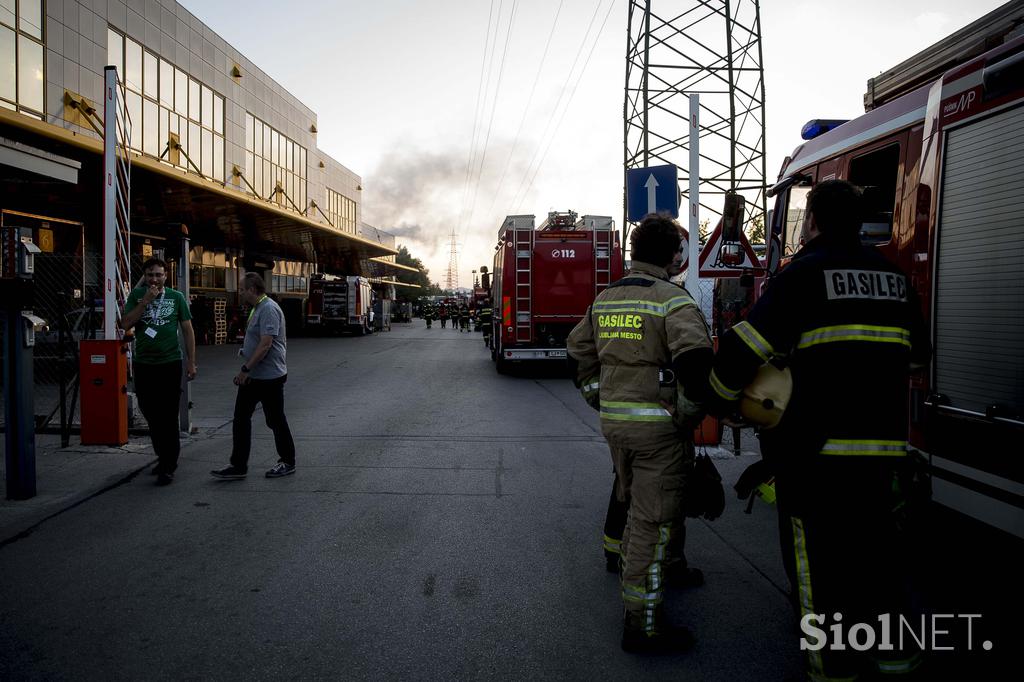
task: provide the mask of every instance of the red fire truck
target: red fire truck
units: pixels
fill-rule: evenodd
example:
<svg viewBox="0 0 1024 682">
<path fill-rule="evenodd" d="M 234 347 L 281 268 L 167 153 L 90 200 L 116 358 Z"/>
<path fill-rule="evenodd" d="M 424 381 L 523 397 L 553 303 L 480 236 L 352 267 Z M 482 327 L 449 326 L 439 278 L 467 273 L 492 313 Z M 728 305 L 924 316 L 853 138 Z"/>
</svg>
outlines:
<svg viewBox="0 0 1024 682">
<path fill-rule="evenodd" d="M 769 268 L 781 265 L 797 250 L 806 194 L 815 183 L 838 177 L 863 187 L 868 210 L 862 230 L 862 242 L 875 245 L 908 273 L 919 297 L 931 332 L 934 354 L 926 375 L 911 380 L 911 450 L 929 463 L 934 501 L 1018 537 L 1024 537 L 1024 458 L 1019 456 L 1024 440 L 1024 229 L 1024 39 L 1019 28 L 1024 10 L 1019 2 L 1008 4 L 870 82 L 865 101 L 867 113 L 851 122 L 812 122 L 805 126 L 804 143 L 786 160 L 771 194 L 777 196 L 771 229 Z"/>
<path fill-rule="evenodd" d="M 585 215 L 578 220 L 576 212 L 551 212 L 536 229 L 533 215 L 511 215 L 506 217 L 499 229 L 492 273 L 493 330 L 492 339 L 492 355 L 499 373 L 506 372 L 510 363 L 526 360 L 561 361 L 566 360 L 566 337 L 580 320 L 598 293 L 622 276 L 623 258 L 614 222 L 610 217 Z"/>
<path fill-rule="evenodd" d="M 371 286 L 365 277 L 357 276 L 338 277 L 320 274 L 311 278 L 307 305 L 306 324 L 308 329 L 335 333 L 348 330 L 362 336 L 373 331 L 370 315 L 373 303 Z"/>
</svg>

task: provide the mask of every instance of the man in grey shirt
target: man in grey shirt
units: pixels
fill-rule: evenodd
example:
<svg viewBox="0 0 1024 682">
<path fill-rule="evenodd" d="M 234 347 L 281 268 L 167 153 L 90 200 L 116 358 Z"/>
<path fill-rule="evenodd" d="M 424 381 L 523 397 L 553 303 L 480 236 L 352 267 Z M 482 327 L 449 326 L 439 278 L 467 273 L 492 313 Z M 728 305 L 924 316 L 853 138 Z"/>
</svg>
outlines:
<svg viewBox="0 0 1024 682">
<path fill-rule="evenodd" d="M 295 473 L 295 447 L 284 411 L 284 385 L 287 379 L 286 352 L 286 335 L 284 315 L 278 304 L 267 296 L 263 279 L 257 273 L 248 273 L 243 277 L 241 296 L 244 302 L 251 306 L 241 355 L 246 360 L 233 380 L 238 389 L 233 416 L 233 445 L 229 466 L 210 472 L 215 477 L 221 479 L 241 479 L 246 476 L 251 446 L 251 418 L 257 404 L 262 404 L 267 425 L 273 431 L 279 462 L 265 473 L 268 478 L 282 477 Z"/>
</svg>

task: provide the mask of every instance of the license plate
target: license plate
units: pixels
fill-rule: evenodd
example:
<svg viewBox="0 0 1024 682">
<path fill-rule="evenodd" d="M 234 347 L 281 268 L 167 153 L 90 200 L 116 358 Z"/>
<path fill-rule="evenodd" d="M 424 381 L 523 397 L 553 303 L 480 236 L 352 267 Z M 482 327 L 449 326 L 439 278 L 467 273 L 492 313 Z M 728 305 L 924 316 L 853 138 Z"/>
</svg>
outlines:
<svg viewBox="0 0 1024 682">
<path fill-rule="evenodd" d="M 548 352 L 548 357 L 561 358 L 565 358 L 567 355 L 565 350 L 553 350 Z"/>
</svg>

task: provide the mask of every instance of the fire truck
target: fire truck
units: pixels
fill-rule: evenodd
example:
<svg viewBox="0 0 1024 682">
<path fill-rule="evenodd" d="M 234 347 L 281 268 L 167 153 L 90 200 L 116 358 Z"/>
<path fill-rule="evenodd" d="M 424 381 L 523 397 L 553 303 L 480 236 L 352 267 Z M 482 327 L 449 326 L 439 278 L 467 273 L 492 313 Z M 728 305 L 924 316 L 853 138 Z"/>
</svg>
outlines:
<svg viewBox="0 0 1024 682">
<path fill-rule="evenodd" d="M 308 329 L 334 333 L 347 331 L 362 335 L 373 331 L 370 313 L 373 303 L 371 285 L 365 277 L 357 276 L 338 277 L 322 274 L 315 274 L 310 280 L 309 295 L 307 300 L 306 323 Z"/>
<path fill-rule="evenodd" d="M 933 501 L 1018 537 L 1024 537 L 1024 356 L 1024 173 L 1024 30 L 1024 8 L 1020 2 L 1007 4 L 870 82 L 865 101 L 867 113 L 852 121 L 812 121 L 803 129 L 806 142 L 784 160 L 779 179 L 769 194 L 777 197 L 771 225 L 768 267 L 775 270 L 797 251 L 807 192 L 815 183 L 836 177 L 862 187 L 867 210 L 861 233 L 863 243 L 875 245 L 908 274 L 922 304 L 934 351 L 928 371 L 910 380 L 910 452 L 928 463 Z"/>
<path fill-rule="evenodd" d="M 566 361 L 566 337 L 584 315 L 598 293 L 623 275 L 623 257 L 614 223 L 610 217 L 586 215 L 579 219 L 575 212 L 550 212 L 546 219 L 536 228 L 534 215 L 508 215 L 500 225 L 492 272 L 493 331 L 492 336 L 492 355 L 499 373 L 507 372 L 511 364 L 526 360 L 549 361 Z"/>
</svg>

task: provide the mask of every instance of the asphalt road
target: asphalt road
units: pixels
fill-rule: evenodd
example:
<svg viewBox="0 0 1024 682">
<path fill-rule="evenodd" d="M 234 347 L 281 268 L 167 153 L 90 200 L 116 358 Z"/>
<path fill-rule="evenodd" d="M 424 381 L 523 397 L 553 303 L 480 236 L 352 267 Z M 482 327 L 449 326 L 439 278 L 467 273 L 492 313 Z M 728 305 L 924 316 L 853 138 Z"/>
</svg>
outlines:
<svg viewBox="0 0 1024 682">
<path fill-rule="evenodd" d="M 0 677 L 7 679 L 309 679 L 618 679 L 779 680 L 797 676 L 796 623 L 786 603 L 773 509 L 760 504 L 750 516 L 732 496 L 723 519 L 688 523 L 687 554 L 707 575 L 704 588 L 669 591 L 669 614 L 696 630 L 699 645 L 688 655 L 643 660 L 618 649 L 622 613 L 616 577 L 606 573 L 601 549 L 602 524 L 612 478 L 610 460 L 595 417 L 566 378 L 536 371 L 510 377 L 497 375 L 479 335 L 425 328 L 420 320 L 371 337 L 292 339 L 285 407 L 298 447 L 298 474 L 270 481 L 261 474 L 276 461 L 271 434 L 257 412 L 251 472 L 244 481 L 214 481 L 207 472 L 228 462 L 237 346 L 201 348 L 193 398 L 198 435 L 185 448 L 174 485 L 160 489 L 144 474 L 40 525 L 32 534 L 0 549 Z M 728 486 L 752 459 L 745 456 L 717 461 Z"/>
</svg>

